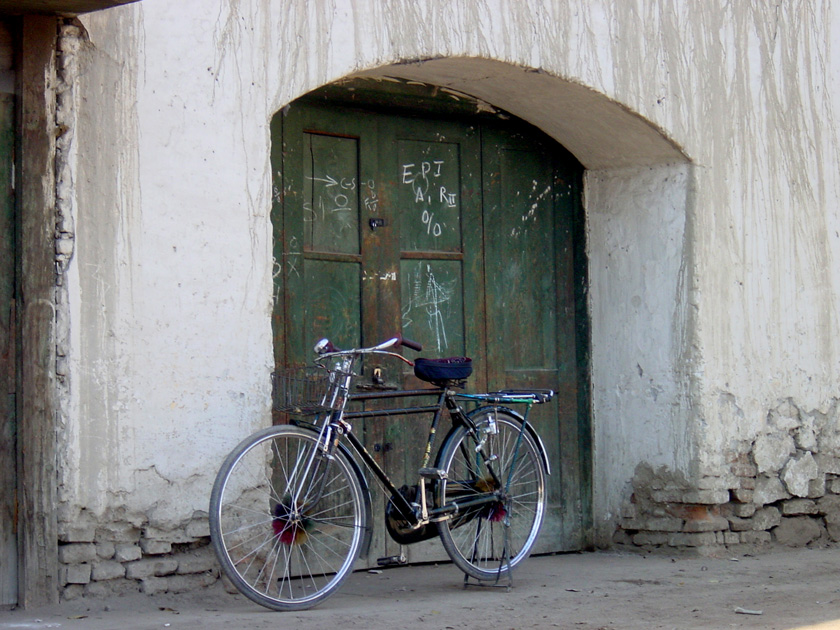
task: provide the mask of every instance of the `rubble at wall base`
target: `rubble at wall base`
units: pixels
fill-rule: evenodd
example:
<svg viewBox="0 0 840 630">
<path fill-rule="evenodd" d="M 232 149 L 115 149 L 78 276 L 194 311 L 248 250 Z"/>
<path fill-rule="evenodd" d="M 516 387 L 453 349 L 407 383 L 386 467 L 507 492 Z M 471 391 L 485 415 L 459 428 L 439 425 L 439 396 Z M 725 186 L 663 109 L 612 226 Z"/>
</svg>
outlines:
<svg viewBox="0 0 840 630">
<path fill-rule="evenodd" d="M 82 597 L 104 597 L 134 593 L 156 594 L 185 592 L 213 585 L 219 578 L 219 567 L 209 540 L 205 517 L 192 520 L 186 527 L 167 532 L 150 527 L 139 527 L 130 522 L 111 522 L 106 526 L 79 525 L 62 527 L 59 549 L 61 596 L 65 601 Z"/>
<path fill-rule="evenodd" d="M 802 411 L 789 399 L 769 412 L 765 430 L 752 441 L 737 442 L 725 454 L 724 467 L 715 475 L 705 474 L 695 484 L 664 468 L 657 470 L 643 464 L 638 467 L 633 482 L 633 494 L 623 509 L 613 541 L 616 546 L 642 549 L 681 548 L 705 551 L 742 546 L 771 546 L 799 547 L 840 543 L 840 411 L 836 400 L 826 413 Z"/>
</svg>

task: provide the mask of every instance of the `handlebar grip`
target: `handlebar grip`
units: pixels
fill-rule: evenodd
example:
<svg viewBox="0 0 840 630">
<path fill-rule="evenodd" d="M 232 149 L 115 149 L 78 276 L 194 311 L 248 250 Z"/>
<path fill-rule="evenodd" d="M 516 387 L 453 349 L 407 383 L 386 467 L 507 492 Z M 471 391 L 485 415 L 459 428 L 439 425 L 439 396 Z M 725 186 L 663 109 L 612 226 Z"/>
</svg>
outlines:
<svg viewBox="0 0 840 630">
<path fill-rule="evenodd" d="M 401 345 L 417 351 L 419 352 L 422 351 L 422 345 L 414 341 L 404 338 L 400 335 L 400 341 Z"/>
<path fill-rule="evenodd" d="M 337 352 L 340 350 L 335 346 L 334 346 L 330 340 L 325 337 L 317 342 L 314 348 L 315 353 L 320 355 L 328 353 Z"/>
</svg>

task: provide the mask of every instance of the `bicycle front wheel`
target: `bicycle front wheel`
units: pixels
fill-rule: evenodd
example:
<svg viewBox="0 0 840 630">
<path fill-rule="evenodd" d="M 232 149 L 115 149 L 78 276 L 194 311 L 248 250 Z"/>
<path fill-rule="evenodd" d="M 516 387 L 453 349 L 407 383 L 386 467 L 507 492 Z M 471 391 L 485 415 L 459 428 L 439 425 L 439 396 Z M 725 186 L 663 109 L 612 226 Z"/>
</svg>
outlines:
<svg viewBox="0 0 840 630">
<path fill-rule="evenodd" d="M 259 431 L 239 444 L 225 460 L 216 478 L 211 497 L 209 518 L 212 544 L 224 573 L 241 593 L 260 605 L 276 610 L 302 610 L 316 605 L 334 593 L 352 570 L 363 541 L 366 516 L 361 485 L 354 467 L 345 453 L 338 449 L 330 459 L 321 452 L 317 432 L 284 424 Z"/>
<path fill-rule="evenodd" d="M 442 447 L 438 459 L 438 468 L 446 471 L 445 478 L 438 482 L 438 505 L 448 505 L 480 494 L 497 493 L 498 499 L 487 504 L 462 510 L 437 524 L 444 548 L 454 563 L 467 575 L 481 581 L 491 581 L 507 574 L 529 555 L 537 539 L 544 518 L 546 501 L 544 468 L 539 447 L 514 413 L 502 409 L 482 408 L 470 415 L 478 430 L 474 435 L 463 427 L 456 428 Z M 479 453 L 476 448 L 483 439 L 484 443 Z"/>
</svg>

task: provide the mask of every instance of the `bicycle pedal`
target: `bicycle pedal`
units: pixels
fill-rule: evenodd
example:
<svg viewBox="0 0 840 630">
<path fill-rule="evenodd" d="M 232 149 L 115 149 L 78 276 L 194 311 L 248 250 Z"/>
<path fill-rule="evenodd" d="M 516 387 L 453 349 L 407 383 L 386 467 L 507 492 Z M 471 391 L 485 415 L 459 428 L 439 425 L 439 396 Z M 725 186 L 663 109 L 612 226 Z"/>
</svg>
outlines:
<svg viewBox="0 0 840 630">
<path fill-rule="evenodd" d="M 446 470 L 429 467 L 425 468 L 421 468 L 418 472 L 420 476 L 427 479 L 431 479 L 442 480 L 447 478 L 447 474 Z"/>
<path fill-rule="evenodd" d="M 393 566 L 402 566 L 407 564 L 407 558 L 403 555 L 397 555 L 393 556 L 383 557 L 377 559 L 377 565 L 382 567 Z"/>
</svg>

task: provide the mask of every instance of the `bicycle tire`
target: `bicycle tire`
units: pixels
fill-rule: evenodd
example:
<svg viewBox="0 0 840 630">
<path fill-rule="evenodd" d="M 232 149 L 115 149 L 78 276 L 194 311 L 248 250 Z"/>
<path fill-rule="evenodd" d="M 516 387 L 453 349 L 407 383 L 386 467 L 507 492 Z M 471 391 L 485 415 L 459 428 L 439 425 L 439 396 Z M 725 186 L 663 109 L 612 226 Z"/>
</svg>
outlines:
<svg viewBox="0 0 840 630">
<path fill-rule="evenodd" d="M 367 521 L 363 492 L 356 468 L 346 454 L 338 449 L 329 461 L 317 455 L 318 434 L 312 430 L 282 424 L 259 431 L 241 442 L 226 458 L 217 475 L 211 495 L 209 518 L 212 544 L 224 574 L 241 593 L 256 603 L 273 610 L 287 611 L 311 608 L 335 593 L 351 572 L 361 549 Z M 308 504 L 322 481 L 324 486 L 317 502 Z M 314 463 L 327 464 L 316 473 Z"/>
<path fill-rule="evenodd" d="M 480 581 L 492 581 L 508 575 L 513 568 L 528 557 L 539 535 L 546 510 L 545 470 L 538 444 L 524 428 L 521 420 L 509 410 L 485 407 L 476 410 L 469 416 L 480 430 L 487 428 L 494 419 L 499 432 L 487 435 L 484 451 L 499 458 L 492 462 L 503 486 L 509 481 L 507 494 L 498 503 L 465 510 L 438 522 L 438 530 L 443 546 L 455 565 L 466 574 Z M 437 467 L 447 472 L 437 484 L 437 505 L 446 505 L 456 497 L 467 497 L 470 493 L 485 492 L 495 485 L 485 463 L 476 452 L 477 441 L 465 427 L 456 427 L 441 447 Z"/>
</svg>

